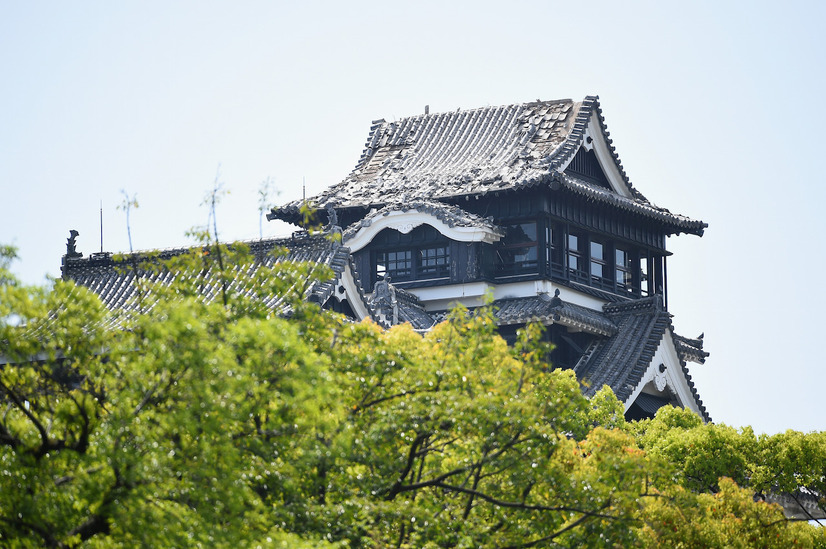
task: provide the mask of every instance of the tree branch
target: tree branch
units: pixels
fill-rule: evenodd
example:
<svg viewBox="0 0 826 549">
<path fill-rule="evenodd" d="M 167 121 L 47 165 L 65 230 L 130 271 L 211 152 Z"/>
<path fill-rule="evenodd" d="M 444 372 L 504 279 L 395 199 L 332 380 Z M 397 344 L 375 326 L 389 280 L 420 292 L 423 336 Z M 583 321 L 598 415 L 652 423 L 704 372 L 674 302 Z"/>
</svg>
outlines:
<svg viewBox="0 0 826 549">
<path fill-rule="evenodd" d="M 548 536 L 522 544 L 518 545 L 504 547 L 503 549 L 519 549 L 533 547 L 539 544 L 552 540 L 566 532 L 578 526 L 582 523 L 598 515 L 584 515 L 579 518 L 567 526 Z M 600 509 L 604 509 L 609 505 L 607 503 Z"/>
<path fill-rule="evenodd" d="M 43 540 L 46 546 L 60 548 L 64 547 L 64 545 L 51 535 L 48 529 L 36 525 L 19 518 L 12 519 L 8 519 L 4 517 L 0 517 L 0 521 L 15 526 L 21 526 L 26 529 L 39 535 Z"/>
<path fill-rule="evenodd" d="M 511 441 L 502 447 L 496 452 L 474 463 L 453 470 L 427 481 L 418 482 L 404 486 L 399 483 L 407 476 L 402 476 L 392 487 L 388 489 L 388 492 L 392 492 L 392 496 L 388 495 L 387 499 L 390 500 L 400 493 L 412 491 L 422 488 L 430 487 L 439 482 L 462 473 L 470 471 L 477 467 L 480 467 L 486 463 L 492 461 L 520 442 L 519 438 L 520 434 L 517 434 Z M 409 458 L 408 463 L 408 467 L 412 466 Z M 416 450 L 411 446 L 411 451 Z"/>
<path fill-rule="evenodd" d="M 47 431 L 40 421 L 29 411 L 19 396 L 0 380 L 0 387 L 11 399 L 15 405 L 31 422 L 40 434 L 41 442 L 40 447 L 32 452 L 35 457 L 39 458 L 51 449 L 58 449 L 64 445 L 50 440 Z"/>
<path fill-rule="evenodd" d="M 410 448 L 408 452 L 408 457 L 406 465 L 404 469 L 397 480 L 391 488 L 386 498 L 387 500 L 391 500 L 398 494 L 404 480 L 408 475 L 412 469 L 417 453 L 418 447 L 432 434 L 428 432 L 424 432 L 418 434 L 411 444 Z"/>
<path fill-rule="evenodd" d="M 401 397 L 423 393 L 438 392 L 438 387 L 433 387 L 435 388 L 420 391 L 414 390 L 406 390 L 395 394 L 382 397 L 366 403 L 363 402 L 358 404 L 353 408 L 352 413 L 356 413 L 380 403 Z"/>
<path fill-rule="evenodd" d="M 108 519 L 102 515 L 94 514 L 81 524 L 67 533 L 67 537 L 71 537 L 76 535 L 80 535 L 81 541 L 85 541 L 98 534 L 104 534 L 109 533 L 110 527 Z"/>
<path fill-rule="evenodd" d="M 479 466 L 474 469 L 473 480 L 473 484 L 471 489 L 474 493 L 470 494 L 463 514 L 463 521 L 466 521 L 469 516 L 471 510 L 475 495 L 480 479 L 482 468 L 482 464 L 487 455 L 487 450 L 482 458 L 482 461 Z"/>
</svg>

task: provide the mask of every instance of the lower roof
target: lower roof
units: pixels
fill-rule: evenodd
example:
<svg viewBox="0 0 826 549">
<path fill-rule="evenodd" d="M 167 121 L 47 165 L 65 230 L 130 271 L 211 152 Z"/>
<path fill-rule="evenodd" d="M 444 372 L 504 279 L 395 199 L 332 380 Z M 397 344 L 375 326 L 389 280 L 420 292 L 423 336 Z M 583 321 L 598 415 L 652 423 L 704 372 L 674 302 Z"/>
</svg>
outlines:
<svg viewBox="0 0 826 549">
<path fill-rule="evenodd" d="M 110 310 L 135 311 L 139 306 L 135 298 L 138 293 L 137 280 L 153 283 L 171 284 L 174 280 L 191 279 L 198 284 L 200 293 L 206 300 L 214 300 L 219 294 L 221 287 L 217 271 L 213 265 L 205 269 L 193 268 L 181 270 L 164 266 L 164 262 L 199 248 L 187 247 L 148 252 L 139 252 L 114 256 L 108 253 L 97 253 L 87 257 L 63 257 L 63 279 L 69 279 L 95 292 Z M 297 281 L 305 299 L 322 305 L 332 296 L 339 281 L 351 262 L 350 250 L 322 234 L 311 234 L 301 231 L 287 238 L 255 240 L 239 243 L 249 248 L 253 261 L 251 265 L 232 265 L 228 268 L 234 270 L 244 269 L 251 276 L 257 269 L 292 262 L 305 262 L 313 266 L 329 268 L 334 276 L 310 283 L 305 279 Z M 229 288 L 231 292 L 261 299 L 265 306 L 277 314 L 287 314 L 288 305 L 280 295 L 259 296 L 256 292 L 249 276 L 234 279 Z M 203 254 L 209 254 L 210 247 L 202 247 Z"/>
</svg>

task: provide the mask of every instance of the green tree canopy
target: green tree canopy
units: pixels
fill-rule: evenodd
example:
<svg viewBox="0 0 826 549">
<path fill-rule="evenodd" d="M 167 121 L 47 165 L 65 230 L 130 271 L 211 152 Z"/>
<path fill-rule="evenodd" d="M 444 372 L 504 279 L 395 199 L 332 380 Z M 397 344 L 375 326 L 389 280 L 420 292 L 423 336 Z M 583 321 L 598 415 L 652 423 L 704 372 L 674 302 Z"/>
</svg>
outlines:
<svg viewBox="0 0 826 549">
<path fill-rule="evenodd" d="M 476 547 L 617 546 L 731 547 L 826 546 L 823 531 L 806 523 L 785 520 L 779 506 L 754 499 L 754 494 L 797 490 L 801 485 L 824 494 L 825 435 L 792 433 L 768 437 L 703 422 L 688 412 L 666 408 L 654 420 L 626 424 L 622 406 L 608 389 L 586 400 L 573 373 L 550 368 L 537 326 L 527 326 L 511 348 L 497 335 L 491 311 L 454 310 L 447 320 L 423 336 L 404 325 L 384 331 L 371 322 L 352 323 L 303 301 L 299 282 L 314 274 L 308 265 L 284 264 L 257 270 L 249 282 L 261 296 L 277 291 L 291 301 L 290 317 L 272 316 L 251 293 L 233 291 L 244 270 L 226 268 L 250 260 L 236 247 L 180 259 L 173 269 L 204 271 L 204 261 L 221 261 L 219 298 L 205 299 L 197 277 L 179 277 L 173 284 L 142 288 L 138 315 L 107 311 L 92 292 L 62 280 L 45 289 L 21 286 L 8 271 L 13 249 L 0 248 L 0 545 L 12 547 Z"/>
</svg>

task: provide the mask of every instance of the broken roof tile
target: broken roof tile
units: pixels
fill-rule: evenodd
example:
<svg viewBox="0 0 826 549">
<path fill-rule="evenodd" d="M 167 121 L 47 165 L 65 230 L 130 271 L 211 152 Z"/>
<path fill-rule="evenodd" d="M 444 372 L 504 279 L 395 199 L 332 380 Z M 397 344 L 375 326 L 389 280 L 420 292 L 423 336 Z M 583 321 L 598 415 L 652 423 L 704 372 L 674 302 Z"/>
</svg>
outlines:
<svg viewBox="0 0 826 549">
<path fill-rule="evenodd" d="M 362 208 L 406 200 L 443 200 L 472 195 L 483 195 L 494 190 L 509 190 L 561 181 L 563 187 L 591 199 L 613 205 L 670 225 L 678 231 L 701 234 L 705 224 L 669 212 L 652 204 L 631 185 L 608 137 L 597 97 L 588 96 L 581 102 L 566 100 L 537 102 L 413 116 L 391 123 L 379 121 L 372 125 L 361 158 L 353 171 L 342 181 L 310 199 L 317 207 Z M 606 189 L 599 193 L 585 183 L 560 173 L 582 145 L 589 122 L 595 113 L 599 121 L 599 130 L 605 138 L 620 176 L 633 196 L 628 199 Z M 267 218 L 298 222 L 302 201 L 295 201 L 273 210 Z"/>
</svg>

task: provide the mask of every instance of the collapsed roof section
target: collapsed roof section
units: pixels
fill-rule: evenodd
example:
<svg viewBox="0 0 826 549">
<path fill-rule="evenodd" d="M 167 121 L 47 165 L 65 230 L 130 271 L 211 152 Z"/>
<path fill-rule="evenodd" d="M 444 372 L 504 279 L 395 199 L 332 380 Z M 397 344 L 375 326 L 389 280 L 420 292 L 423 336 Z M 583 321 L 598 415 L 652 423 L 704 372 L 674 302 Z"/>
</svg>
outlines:
<svg viewBox="0 0 826 549">
<path fill-rule="evenodd" d="M 668 211 L 651 203 L 631 185 L 608 134 L 597 96 L 588 96 L 581 103 L 570 100 L 542 101 L 435 114 L 423 114 L 392 122 L 378 120 L 373 123 L 362 155 L 354 170 L 340 183 L 329 188 L 309 201 L 317 207 L 367 211 L 393 203 L 409 203 L 415 201 L 449 201 L 541 186 L 565 190 L 585 196 L 589 200 L 609 204 L 662 223 L 670 233 L 702 234 L 706 224 Z M 566 169 L 581 149 L 594 152 L 607 178 L 608 186 L 604 187 L 566 173 Z M 294 201 L 272 211 L 267 217 L 300 224 L 302 201 Z"/>
</svg>

